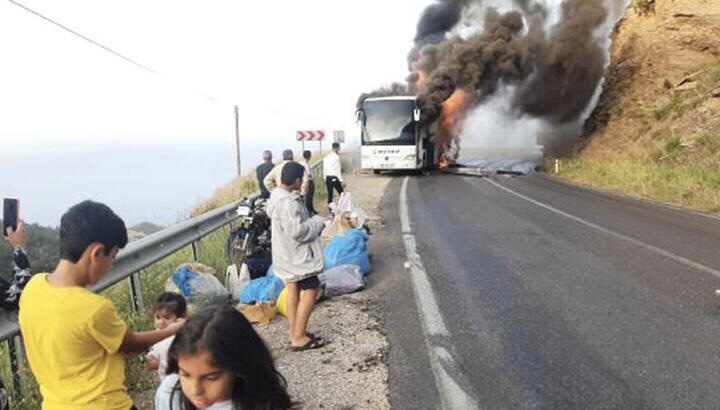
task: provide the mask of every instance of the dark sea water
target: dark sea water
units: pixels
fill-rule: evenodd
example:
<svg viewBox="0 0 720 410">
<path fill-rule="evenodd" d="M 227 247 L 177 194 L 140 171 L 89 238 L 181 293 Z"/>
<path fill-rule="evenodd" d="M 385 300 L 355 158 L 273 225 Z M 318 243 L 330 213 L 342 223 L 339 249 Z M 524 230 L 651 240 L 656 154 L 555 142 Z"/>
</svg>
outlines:
<svg viewBox="0 0 720 410">
<path fill-rule="evenodd" d="M 130 226 L 143 221 L 148 221 L 163 225 L 169 225 L 187 216 L 192 208 L 234 177 L 236 170 L 234 143 L 231 138 L 227 141 L 204 141 L 148 145 L 143 143 L 106 145 L 96 144 L 89 146 L 78 144 L 65 146 L 55 143 L 21 145 L 19 149 L 3 146 L 0 155 L 0 196 L 20 197 L 23 219 L 49 226 L 58 226 L 61 214 L 70 206 L 85 199 L 91 199 L 105 203 L 114 209 Z M 283 143 L 266 143 L 246 141 L 243 147 L 243 171 L 247 172 L 257 163 L 263 149 L 273 149 L 278 155 Z"/>
</svg>

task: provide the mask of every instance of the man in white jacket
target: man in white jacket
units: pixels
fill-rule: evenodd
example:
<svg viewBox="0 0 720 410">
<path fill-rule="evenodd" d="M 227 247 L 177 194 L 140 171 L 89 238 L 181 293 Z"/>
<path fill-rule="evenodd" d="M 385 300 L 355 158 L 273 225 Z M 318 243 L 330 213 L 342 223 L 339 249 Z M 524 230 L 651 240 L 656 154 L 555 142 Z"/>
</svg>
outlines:
<svg viewBox="0 0 720 410">
<path fill-rule="evenodd" d="M 341 159 L 339 155 L 340 149 L 340 143 L 332 143 L 332 151 L 323 159 L 323 170 L 327 191 L 328 204 L 332 203 L 334 191 L 338 191 L 338 194 L 342 194 L 344 189 L 344 183 L 342 175 Z"/>
<path fill-rule="evenodd" d="M 307 326 L 314 307 L 320 283 L 317 276 L 323 269 L 324 263 L 320 241 L 320 235 L 325 225 L 325 219 L 319 216 L 310 217 L 309 213 L 297 193 L 302 184 L 305 168 L 299 163 L 290 161 L 283 166 L 280 185 L 272 191 L 266 210 L 272 221 L 272 253 L 275 272 L 285 283 L 287 288 L 287 315 L 290 338 L 290 350 L 300 351 L 319 348 L 324 345 L 321 339 L 307 333 Z"/>
</svg>

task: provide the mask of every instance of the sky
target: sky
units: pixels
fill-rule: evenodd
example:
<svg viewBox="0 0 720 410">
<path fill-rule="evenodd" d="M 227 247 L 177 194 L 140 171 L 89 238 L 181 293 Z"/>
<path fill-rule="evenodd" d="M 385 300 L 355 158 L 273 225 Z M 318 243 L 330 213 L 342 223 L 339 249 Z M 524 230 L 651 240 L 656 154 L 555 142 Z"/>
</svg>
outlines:
<svg viewBox="0 0 720 410">
<path fill-rule="evenodd" d="M 18 0 L 19 2 L 148 67 L 159 74 L 151 74 L 51 24 L 8 1 L 0 1 L 0 159 L 39 149 L 51 151 L 94 145 L 125 145 L 134 147 L 234 140 L 234 105 L 239 105 L 241 145 L 276 147 L 294 141 L 295 131 L 304 129 L 345 130 L 349 141 L 357 140 L 357 129 L 354 122 L 354 103 L 360 93 L 394 81 L 402 81 L 407 74 L 406 55 L 411 46 L 418 16 L 430 0 L 367 0 L 360 2 L 321 0 L 286 1 L 76 0 Z"/>
</svg>

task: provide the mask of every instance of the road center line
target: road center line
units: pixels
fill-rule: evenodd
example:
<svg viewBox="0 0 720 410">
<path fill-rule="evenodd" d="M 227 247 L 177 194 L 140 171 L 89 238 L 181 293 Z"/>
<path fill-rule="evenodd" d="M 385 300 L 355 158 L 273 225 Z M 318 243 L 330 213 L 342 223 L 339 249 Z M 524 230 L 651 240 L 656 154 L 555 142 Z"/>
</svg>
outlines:
<svg viewBox="0 0 720 410">
<path fill-rule="evenodd" d="M 473 409 L 478 408 L 477 401 L 456 381 L 465 379 L 453 356 L 448 350 L 449 342 L 441 346 L 434 341 L 438 336 L 448 339 L 450 335 L 441 313 L 426 271 L 418 252 L 415 238 L 412 233 L 407 200 L 407 188 L 409 177 L 405 177 L 401 188 L 399 200 L 399 211 L 404 243 L 417 305 L 423 327 L 425 341 L 437 389 L 440 395 L 442 407 L 448 409 Z"/>
<path fill-rule="evenodd" d="M 591 228 L 597 230 L 615 238 L 628 242 L 632 244 L 663 256 L 676 262 L 697 270 L 713 275 L 720 278 L 720 271 L 665 250 L 620 233 L 585 220 L 533 199 L 505 187 L 489 178 L 485 178 L 486 181 L 498 188 L 526 201 Z"/>
</svg>

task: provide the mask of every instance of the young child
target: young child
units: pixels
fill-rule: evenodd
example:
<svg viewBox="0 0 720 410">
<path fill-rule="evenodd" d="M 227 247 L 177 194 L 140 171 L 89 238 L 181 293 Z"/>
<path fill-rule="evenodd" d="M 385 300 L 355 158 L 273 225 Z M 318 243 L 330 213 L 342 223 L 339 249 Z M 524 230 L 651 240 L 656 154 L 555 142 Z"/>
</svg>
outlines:
<svg viewBox="0 0 720 410">
<path fill-rule="evenodd" d="M 127 233 L 124 222 L 108 206 L 90 201 L 85 201 L 72 207 L 62 216 L 59 241 L 60 261 L 52 274 L 36 274 L 28 283 L 20 298 L 19 323 L 30 367 L 39 385 L 43 400 L 43 409 L 126 410 L 134 408 L 125 385 L 125 362 L 123 353 L 141 353 L 156 343 L 175 334 L 183 322 L 170 323 L 165 329 L 139 333 L 133 332 L 120 318 L 111 301 L 88 290 L 87 286 L 96 284 L 111 268 L 117 252 L 127 244 Z"/>
<path fill-rule="evenodd" d="M 314 307 L 320 283 L 317 276 L 323 270 L 324 264 L 322 248 L 320 242 L 320 236 L 326 221 L 320 216 L 310 217 L 308 210 L 300 201 L 299 196 L 295 193 L 301 186 L 305 170 L 303 166 L 295 162 L 287 162 L 282 170 L 281 185 L 272 192 L 266 208 L 272 222 L 272 255 L 276 274 L 284 281 L 287 287 L 287 315 L 291 350 L 300 351 L 319 348 L 325 346 L 323 341 L 307 332 L 307 326 Z"/>
<path fill-rule="evenodd" d="M 171 324 L 176 322 L 180 319 L 184 319 L 187 315 L 187 304 L 185 299 L 181 294 L 170 292 L 163 292 L 157 299 L 153 309 L 153 314 L 155 329 L 162 330 L 166 328 Z M 148 354 L 148 368 L 152 371 L 156 371 L 161 382 L 166 376 L 166 372 L 168 357 L 168 351 L 175 336 L 171 336 L 153 345 Z"/>
<path fill-rule="evenodd" d="M 228 306 L 210 307 L 193 314 L 176 336 L 169 351 L 168 375 L 156 393 L 155 410 L 248 410 L 257 409 L 280 410 L 289 409 L 295 406 L 287 392 L 285 379 L 276 369 L 267 347 L 248 321 L 240 312 Z"/>
</svg>

